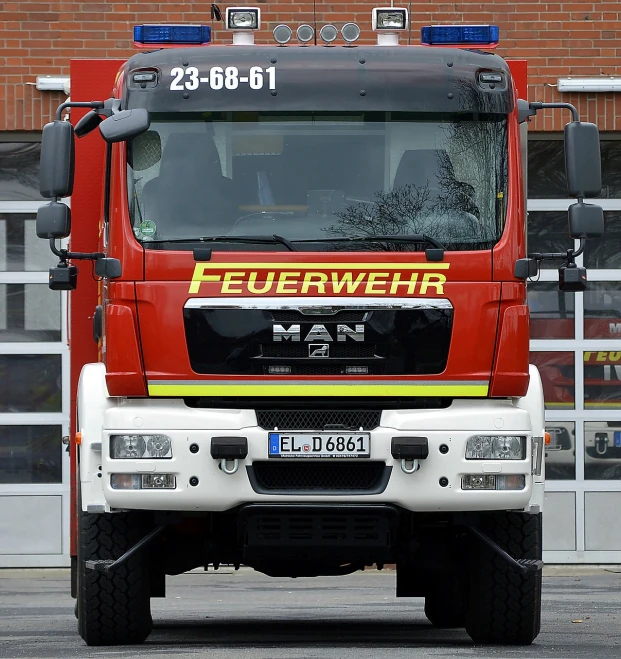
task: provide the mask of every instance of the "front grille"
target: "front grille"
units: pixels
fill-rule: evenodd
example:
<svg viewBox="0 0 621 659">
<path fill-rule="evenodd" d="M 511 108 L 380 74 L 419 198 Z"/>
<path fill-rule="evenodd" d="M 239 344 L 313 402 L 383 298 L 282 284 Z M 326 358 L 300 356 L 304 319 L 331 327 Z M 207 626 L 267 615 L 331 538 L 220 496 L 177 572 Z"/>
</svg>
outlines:
<svg viewBox="0 0 621 659">
<path fill-rule="evenodd" d="M 319 515 L 305 514 L 286 514 L 253 516 L 249 517 L 246 528 L 246 541 L 249 546 L 282 545 L 295 545 L 300 544 L 317 547 L 336 545 L 340 547 L 344 545 L 388 547 L 392 543 L 391 520 L 383 515 L 363 514 L 344 515 L 328 514 Z"/>
<path fill-rule="evenodd" d="M 343 493 L 362 492 L 372 493 L 380 489 L 385 479 L 387 466 L 382 462 L 358 461 L 316 462 L 307 461 L 297 462 L 289 461 L 283 462 L 269 461 L 253 463 L 252 467 L 258 491 L 269 492 L 339 492 Z"/>
<path fill-rule="evenodd" d="M 310 322 L 322 324 L 333 322 L 345 323 L 348 322 L 361 322 L 365 320 L 365 315 L 373 313 L 365 310 L 359 310 L 343 309 L 334 314 L 315 314 L 309 315 L 293 310 L 275 310 L 271 311 L 274 322 Z"/>
<path fill-rule="evenodd" d="M 274 358 L 300 358 L 309 359 L 309 347 L 310 343 L 283 343 L 265 344 L 261 345 L 262 353 L 261 357 Z M 375 357 L 376 346 L 371 344 L 363 344 L 349 343 L 337 344 L 331 343 L 329 349 L 329 357 L 343 359 L 358 358 L 358 359 Z M 311 345 L 324 343 L 318 340 Z"/>
<path fill-rule="evenodd" d="M 333 428 L 373 430 L 380 425 L 381 410 L 304 410 L 256 410 L 258 426 L 266 430 L 272 430 L 276 428 L 283 430 L 322 430 L 326 428 Z"/>
</svg>

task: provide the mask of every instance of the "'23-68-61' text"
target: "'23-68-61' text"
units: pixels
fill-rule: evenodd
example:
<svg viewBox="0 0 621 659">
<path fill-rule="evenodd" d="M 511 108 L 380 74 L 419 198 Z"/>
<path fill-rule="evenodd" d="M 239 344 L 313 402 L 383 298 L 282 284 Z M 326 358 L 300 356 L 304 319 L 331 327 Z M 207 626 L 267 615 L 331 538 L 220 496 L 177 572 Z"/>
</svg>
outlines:
<svg viewBox="0 0 621 659">
<path fill-rule="evenodd" d="M 257 90 L 263 89 L 266 84 L 269 90 L 276 90 L 276 68 L 272 66 L 264 69 L 258 66 L 250 67 L 248 75 L 240 75 L 239 68 L 232 66 L 224 67 L 214 66 L 210 68 L 207 76 L 201 77 L 197 68 L 192 66 L 187 68 L 177 67 L 172 68 L 171 73 L 173 79 L 170 85 L 170 91 L 197 90 L 201 84 L 207 85 L 213 90 L 220 90 L 224 89 L 233 90 L 237 89 L 242 85 L 248 85 L 250 89 Z"/>
</svg>

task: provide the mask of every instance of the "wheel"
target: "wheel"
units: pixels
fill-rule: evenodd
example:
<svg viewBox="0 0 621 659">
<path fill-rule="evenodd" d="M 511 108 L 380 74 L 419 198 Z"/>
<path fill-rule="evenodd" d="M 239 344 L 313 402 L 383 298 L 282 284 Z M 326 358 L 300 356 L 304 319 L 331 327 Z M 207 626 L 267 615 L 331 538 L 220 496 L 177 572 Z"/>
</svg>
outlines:
<svg viewBox="0 0 621 659">
<path fill-rule="evenodd" d="M 112 573 L 108 574 L 87 569 L 84 563 L 88 560 L 118 558 L 144 535 L 140 520 L 135 513 L 102 514 L 89 514 L 79 510 L 78 515 L 78 595 L 77 604 L 78 632 L 88 646 L 122 645 L 142 643 L 150 634 L 152 627 L 150 608 L 150 585 L 147 559 L 139 552 Z"/>
<path fill-rule="evenodd" d="M 476 643 L 491 643 L 513 645 L 530 645 L 539 633 L 541 614 L 541 593 L 542 575 L 540 570 L 523 575 L 513 568 L 479 540 L 472 538 L 470 549 L 470 564 L 473 568 L 470 574 L 469 598 L 466 619 L 466 631 Z M 541 559 L 542 546 L 541 535 L 541 515 L 502 512 L 485 515 L 479 528 L 514 558 Z"/>
<path fill-rule="evenodd" d="M 447 590 L 442 589 L 435 590 L 425 596 L 425 615 L 431 624 L 439 628 L 455 628 L 464 627 L 466 616 L 462 593 L 456 584 L 456 586 Z"/>
</svg>

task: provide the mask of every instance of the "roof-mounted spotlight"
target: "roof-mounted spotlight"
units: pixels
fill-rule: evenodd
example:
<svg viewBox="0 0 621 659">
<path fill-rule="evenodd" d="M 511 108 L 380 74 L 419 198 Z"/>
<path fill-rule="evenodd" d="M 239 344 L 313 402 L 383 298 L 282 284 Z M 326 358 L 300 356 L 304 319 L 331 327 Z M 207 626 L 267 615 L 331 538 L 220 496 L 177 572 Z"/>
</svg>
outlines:
<svg viewBox="0 0 621 659">
<path fill-rule="evenodd" d="M 297 38 L 304 46 L 313 39 L 314 35 L 314 30 L 312 26 L 307 24 L 303 24 L 298 27 L 296 33 Z"/>
<path fill-rule="evenodd" d="M 338 35 L 338 31 L 336 27 L 331 24 L 327 24 L 322 27 L 319 34 L 320 38 L 325 42 L 323 43 L 329 44 L 335 41 Z"/>
<path fill-rule="evenodd" d="M 291 40 L 292 36 L 292 31 L 290 27 L 285 24 L 279 24 L 274 28 L 273 33 L 274 38 L 277 43 L 282 46 L 286 44 Z"/>
<path fill-rule="evenodd" d="M 230 7 L 226 9 L 225 20 L 225 24 L 228 29 L 233 31 L 233 44 L 238 45 L 254 45 L 254 31 L 260 29 L 260 8 L 256 7 Z"/>
<path fill-rule="evenodd" d="M 378 33 L 377 38 L 377 45 L 384 46 L 398 45 L 398 32 L 407 30 L 409 25 L 408 14 L 408 10 L 404 8 L 383 7 L 372 9 L 372 29 Z"/>
<path fill-rule="evenodd" d="M 344 40 L 350 45 L 356 41 L 360 36 L 361 31 L 358 25 L 354 23 L 347 23 L 342 26 L 341 30 L 341 34 Z"/>
</svg>

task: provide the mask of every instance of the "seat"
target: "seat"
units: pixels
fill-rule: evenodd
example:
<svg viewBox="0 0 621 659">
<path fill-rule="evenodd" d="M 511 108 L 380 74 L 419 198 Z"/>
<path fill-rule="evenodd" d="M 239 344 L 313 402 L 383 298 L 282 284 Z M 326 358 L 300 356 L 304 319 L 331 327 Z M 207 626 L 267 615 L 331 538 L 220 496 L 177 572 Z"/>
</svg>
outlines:
<svg viewBox="0 0 621 659">
<path fill-rule="evenodd" d="M 222 174 L 221 161 L 212 136 L 207 133 L 176 133 L 169 136 L 163 148 L 159 176 L 146 183 L 142 192 L 143 219 L 155 221 L 158 238 L 199 236 L 225 232 L 233 224 L 236 216 L 233 182 Z"/>
<path fill-rule="evenodd" d="M 456 180 L 452 163 L 446 149 L 423 149 L 419 150 L 405 150 L 397 169 L 394 181 L 393 190 L 403 186 L 413 186 L 416 191 L 426 191 L 425 209 L 441 210 L 443 212 L 457 211 L 469 213 L 479 218 L 480 213 L 475 201 L 475 191 L 472 185 Z"/>
</svg>

